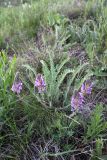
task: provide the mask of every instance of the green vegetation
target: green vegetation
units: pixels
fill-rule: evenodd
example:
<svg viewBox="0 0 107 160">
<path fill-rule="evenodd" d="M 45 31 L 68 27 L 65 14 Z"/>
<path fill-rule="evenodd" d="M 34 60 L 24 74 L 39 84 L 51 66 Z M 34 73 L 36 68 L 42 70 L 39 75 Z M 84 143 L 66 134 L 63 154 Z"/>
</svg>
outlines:
<svg viewBox="0 0 107 160">
<path fill-rule="evenodd" d="M 106 0 L 43 0 L 16 0 L 14 1 L 1 1 L 0 4 L 0 160 L 68 160 L 72 159 L 73 160 L 107 160 L 107 117 L 107 35 L 107 4 Z"/>
</svg>

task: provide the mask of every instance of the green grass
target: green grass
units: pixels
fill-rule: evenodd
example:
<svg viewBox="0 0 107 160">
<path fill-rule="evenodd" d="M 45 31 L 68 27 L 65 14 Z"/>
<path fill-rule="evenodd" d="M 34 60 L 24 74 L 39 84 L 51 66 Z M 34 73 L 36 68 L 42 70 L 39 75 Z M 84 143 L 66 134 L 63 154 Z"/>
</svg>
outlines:
<svg viewBox="0 0 107 160">
<path fill-rule="evenodd" d="M 41 0 L 39 2 L 37 1 L 33 2 L 35 3 L 27 4 L 22 4 L 18 6 L 7 7 L 7 8 L 0 7 L 0 42 L 1 44 L 5 44 L 12 43 L 12 44 L 16 42 L 17 43 L 21 43 L 19 42 L 24 40 L 22 39 L 26 39 L 30 38 L 35 37 L 38 29 L 39 29 L 40 23 L 43 23 L 43 20 L 45 23 L 45 15 L 48 11 L 48 6 L 49 0 L 45 1 Z"/>
<path fill-rule="evenodd" d="M 87 160 L 91 159 L 94 160 L 106 159 L 107 155 L 106 150 L 107 134 L 106 132 L 107 124 L 107 70 L 107 6 L 106 1 L 98 0 L 77 0 L 68 1 L 60 0 L 39 0 L 28 0 L 27 3 L 19 1 L 14 1 L 13 6 L 4 6 L 1 0 L 0 13 L 0 160 L 28 160 L 37 159 L 46 160 L 50 159 L 57 160 L 67 160 L 71 159 L 80 160 Z M 76 93 L 81 91 L 81 87 L 89 78 L 93 84 L 92 92 L 90 95 L 84 94 L 83 110 L 78 111 L 78 105 L 75 112 L 71 112 L 71 97 Z M 34 87 L 35 80 L 38 73 L 42 74 L 44 80 L 46 84 L 46 90 L 43 94 L 38 93 L 38 88 Z M 18 81 L 16 80 L 21 80 L 23 84 L 23 88 L 20 94 L 13 93 L 11 89 L 13 83 Z"/>
</svg>

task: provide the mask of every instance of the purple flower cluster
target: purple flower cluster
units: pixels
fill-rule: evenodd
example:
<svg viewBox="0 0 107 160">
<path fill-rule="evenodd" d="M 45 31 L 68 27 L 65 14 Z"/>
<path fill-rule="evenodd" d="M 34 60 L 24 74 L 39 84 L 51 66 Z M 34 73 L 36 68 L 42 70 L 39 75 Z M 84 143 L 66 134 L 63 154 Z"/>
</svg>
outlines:
<svg viewBox="0 0 107 160">
<path fill-rule="evenodd" d="M 71 108 L 72 106 L 71 111 L 75 112 L 73 111 L 81 110 L 82 109 L 82 105 L 84 100 L 83 101 L 83 96 L 80 96 L 82 95 L 78 92 L 74 94 L 71 98 Z"/>
<path fill-rule="evenodd" d="M 14 93 L 20 94 L 20 93 L 22 89 L 22 82 L 20 81 L 18 82 L 14 82 L 11 89 Z"/>
<path fill-rule="evenodd" d="M 38 93 L 42 93 L 42 92 L 46 91 L 46 84 L 42 75 L 40 74 L 39 73 L 36 77 L 35 83 L 34 86 L 37 87 L 38 91 Z"/>
<path fill-rule="evenodd" d="M 82 85 L 80 91 L 80 92 L 75 93 L 71 98 L 71 111 L 78 111 L 79 109 L 79 111 L 83 108 L 84 96 L 88 95 L 86 94 L 91 94 L 93 85 L 94 84 L 90 82 L 92 81 L 88 80 L 83 84 Z"/>
<path fill-rule="evenodd" d="M 84 96 L 88 94 L 91 94 L 93 85 L 94 84 L 90 82 L 92 81 L 88 80 L 83 84 L 82 83 L 81 90 L 81 94 Z"/>
<path fill-rule="evenodd" d="M 46 84 L 42 75 L 41 74 L 37 74 L 36 79 L 34 84 L 35 88 L 36 86 L 38 90 L 38 93 L 41 93 L 45 91 L 46 89 Z M 13 83 L 11 90 L 15 93 L 20 94 L 20 93 L 22 89 L 22 82 L 21 81 L 17 81 Z"/>
</svg>

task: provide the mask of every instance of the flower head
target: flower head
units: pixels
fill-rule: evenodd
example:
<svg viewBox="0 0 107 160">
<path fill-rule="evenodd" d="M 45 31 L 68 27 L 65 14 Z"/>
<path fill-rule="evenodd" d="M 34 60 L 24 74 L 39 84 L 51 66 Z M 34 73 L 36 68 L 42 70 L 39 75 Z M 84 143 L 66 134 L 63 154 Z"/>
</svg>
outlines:
<svg viewBox="0 0 107 160">
<path fill-rule="evenodd" d="M 82 84 L 81 89 L 81 93 L 83 96 L 89 94 L 91 94 L 92 90 L 93 84 L 90 80 L 87 80 L 86 82 Z"/>
<path fill-rule="evenodd" d="M 78 92 L 74 94 L 71 98 L 71 111 L 81 110 L 83 105 L 84 100 L 82 95 Z"/>
<path fill-rule="evenodd" d="M 22 82 L 20 81 L 18 82 L 14 82 L 11 89 L 14 93 L 20 94 L 20 93 L 22 89 Z"/>
<path fill-rule="evenodd" d="M 45 91 L 46 89 L 46 84 L 42 75 L 40 74 L 39 73 L 36 77 L 36 78 L 34 86 L 38 88 L 38 92 L 41 93 Z"/>
</svg>

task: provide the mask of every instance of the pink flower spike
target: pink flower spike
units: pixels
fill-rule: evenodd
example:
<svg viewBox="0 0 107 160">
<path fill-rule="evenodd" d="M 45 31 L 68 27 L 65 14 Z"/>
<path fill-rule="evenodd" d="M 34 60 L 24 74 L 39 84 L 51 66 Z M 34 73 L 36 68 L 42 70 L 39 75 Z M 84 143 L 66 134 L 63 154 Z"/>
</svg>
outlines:
<svg viewBox="0 0 107 160">
<path fill-rule="evenodd" d="M 87 80 L 86 82 L 82 84 L 81 89 L 81 94 L 83 94 L 83 96 L 89 94 L 91 94 L 92 90 L 93 84 L 90 80 Z"/>
<path fill-rule="evenodd" d="M 11 89 L 14 93 L 20 94 L 20 93 L 22 89 L 22 82 L 20 81 L 18 82 L 14 82 Z"/>
<path fill-rule="evenodd" d="M 71 98 L 71 111 L 73 111 L 73 112 L 77 110 L 81 110 L 83 105 L 84 100 L 83 97 L 84 96 L 80 96 L 82 95 L 78 92 L 74 94 Z"/>
<path fill-rule="evenodd" d="M 37 87 L 38 91 L 38 93 L 42 93 L 42 92 L 46 91 L 46 84 L 42 75 L 41 74 L 37 74 L 34 86 Z"/>
</svg>

